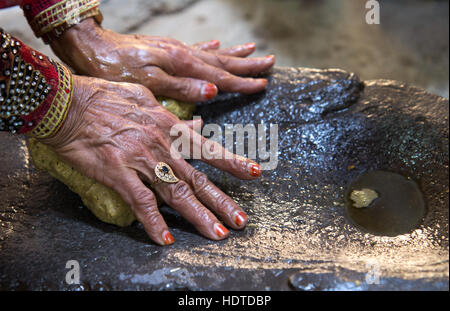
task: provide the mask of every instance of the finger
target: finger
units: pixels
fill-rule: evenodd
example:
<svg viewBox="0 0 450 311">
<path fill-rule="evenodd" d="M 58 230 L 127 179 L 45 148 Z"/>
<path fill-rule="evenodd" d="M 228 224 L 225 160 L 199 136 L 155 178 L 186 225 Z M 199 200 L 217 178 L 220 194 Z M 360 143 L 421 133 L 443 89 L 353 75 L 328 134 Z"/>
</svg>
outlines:
<svg viewBox="0 0 450 311">
<path fill-rule="evenodd" d="M 253 76 L 261 73 L 271 68 L 275 63 L 275 55 L 270 55 L 265 57 L 249 58 L 244 58 L 231 56 L 221 55 L 210 53 L 203 51 L 198 50 L 194 50 L 193 54 L 208 64 L 225 70 L 231 73 L 236 75 L 247 76 Z"/>
<path fill-rule="evenodd" d="M 155 49 L 147 48 L 143 47 L 142 49 L 136 49 L 136 55 L 131 55 L 138 61 L 143 65 L 139 67 L 143 69 L 154 68 L 161 67 L 168 75 L 174 75 L 177 71 L 174 66 L 173 59 L 167 52 L 162 49 Z M 168 46 L 175 46 L 171 44 L 159 43 L 155 46 L 161 45 Z M 153 78 L 151 70 L 148 74 L 148 78 L 151 79 Z M 181 47 L 176 48 L 180 50 L 186 50 Z M 155 44 L 151 44 L 147 44 L 150 46 Z M 159 72 L 155 72 L 156 76 Z"/>
<path fill-rule="evenodd" d="M 171 137 L 174 139 L 179 139 L 180 130 L 183 138 L 182 144 L 190 148 L 182 148 L 173 146 L 177 153 L 178 151 L 185 158 L 200 160 L 221 170 L 227 172 L 240 179 L 247 180 L 253 180 L 259 178 L 262 172 L 261 166 L 253 160 L 232 153 L 227 150 L 220 144 L 204 137 L 195 131 L 187 127 L 183 128 L 178 128 L 178 134 Z M 178 159 L 173 157 L 171 158 Z"/>
<path fill-rule="evenodd" d="M 166 203 L 180 213 L 182 217 L 195 226 L 196 229 L 204 236 L 213 240 L 221 240 L 227 238 L 229 235 L 229 230 L 224 227 L 220 221 L 216 218 L 212 212 L 208 209 L 197 199 L 189 185 L 185 181 L 181 180 L 175 184 L 171 184 L 163 182 L 155 185 L 154 188 Z"/>
<path fill-rule="evenodd" d="M 256 47 L 255 43 L 248 43 L 243 45 L 239 45 L 229 48 L 220 49 L 216 51 L 210 51 L 210 52 L 222 55 L 238 57 L 246 57 L 250 55 L 255 51 Z"/>
<path fill-rule="evenodd" d="M 174 65 L 177 70 L 177 76 L 186 76 L 211 82 L 221 90 L 227 92 L 237 92 L 245 94 L 251 94 L 263 91 L 266 87 L 268 82 L 267 79 L 262 79 L 244 78 L 233 75 L 222 69 L 208 64 L 195 57 L 188 58 L 183 61 L 174 60 L 175 64 Z"/>
<path fill-rule="evenodd" d="M 151 67 L 145 69 L 146 76 L 143 80 L 145 85 L 157 95 L 166 96 L 180 101 L 197 102 L 210 100 L 217 96 L 218 90 L 214 84 L 205 81 L 192 78 L 176 77 L 170 75 L 166 73 L 161 69 L 157 67 Z"/>
<path fill-rule="evenodd" d="M 262 91 L 266 88 L 268 81 L 265 79 L 242 78 L 231 74 L 225 70 L 208 64 L 193 55 L 197 50 L 191 49 L 191 51 L 169 44 L 159 44 L 159 47 L 164 49 L 166 51 L 166 55 L 171 61 L 169 68 L 164 67 L 169 65 L 162 62 L 159 67 L 171 75 L 175 75 L 178 77 L 184 77 L 193 78 L 210 82 L 217 86 L 221 90 L 227 92 L 237 92 L 247 94 L 252 94 Z M 173 68 L 174 73 L 170 72 Z"/>
<path fill-rule="evenodd" d="M 182 217 L 195 226 L 196 229 L 204 236 L 213 240 L 219 240 L 224 239 L 229 236 L 229 232 L 214 215 L 211 211 L 206 208 L 195 196 L 189 185 L 185 181 L 180 180 L 176 183 L 168 183 L 158 179 L 155 172 L 156 162 L 151 160 L 135 162 L 136 169 L 145 180 L 149 182 L 165 203 L 180 213 Z M 155 159 L 154 150 L 143 151 L 142 159 Z M 171 161 L 171 154 L 159 155 L 166 161 Z M 161 150 L 167 150 L 171 146 L 163 146 Z"/>
<path fill-rule="evenodd" d="M 196 43 L 191 47 L 201 50 L 215 50 L 219 49 L 220 45 L 220 41 L 216 40 L 211 40 L 209 41 Z"/>
<path fill-rule="evenodd" d="M 227 195 L 211 182 L 204 173 L 200 172 L 183 160 L 178 160 L 176 161 L 171 161 L 172 166 L 178 177 L 188 182 L 197 198 L 207 207 L 213 211 L 217 215 L 229 226 L 235 229 L 241 229 L 245 227 L 247 223 L 248 217 L 244 211 Z"/>
<path fill-rule="evenodd" d="M 226 149 L 221 145 L 206 138 L 194 131 L 192 131 L 193 139 L 193 145 L 196 146 L 201 142 L 201 147 L 196 147 L 201 150 L 201 158 L 200 160 L 221 170 L 227 172 L 240 179 L 247 180 L 253 180 L 259 178 L 262 172 L 261 167 L 259 164 L 252 160 L 239 155 L 234 154 Z"/>
<path fill-rule="evenodd" d="M 174 239 L 158 209 L 157 202 L 154 193 L 142 183 L 135 172 L 128 171 L 122 174 L 120 182 L 112 184 L 112 188 L 119 193 L 122 198 L 131 208 L 136 218 L 143 226 L 150 239 L 160 245 L 169 245 L 174 243 Z"/>
</svg>

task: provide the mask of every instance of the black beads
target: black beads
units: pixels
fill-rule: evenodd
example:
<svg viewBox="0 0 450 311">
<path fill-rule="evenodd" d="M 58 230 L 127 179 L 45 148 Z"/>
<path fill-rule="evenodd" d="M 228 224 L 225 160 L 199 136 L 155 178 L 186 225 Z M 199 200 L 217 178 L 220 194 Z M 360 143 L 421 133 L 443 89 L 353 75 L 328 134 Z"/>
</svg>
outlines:
<svg viewBox="0 0 450 311">
<path fill-rule="evenodd" d="M 0 119 L 0 131 L 8 131 L 13 134 L 18 132 L 24 124 L 25 123 L 23 119 L 16 116 L 12 116 L 12 117 L 5 119 Z"/>
<path fill-rule="evenodd" d="M 25 116 L 33 112 L 41 103 L 45 101 L 51 90 L 50 85 L 47 85 L 46 80 L 38 70 L 34 70 L 33 66 L 27 63 L 18 55 L 11 57 L 10 56 L 15 51 L 8 51 L 6 59 L 12 60 L 8 67 L 3 72 L 3 80 L 0 73 L 0 117 L 2 121 L 1 131 L 9 131 L 13 133 L 18 132 L 24 124 L 24 120 L 19 117 Z M 19 42 L 14 42 L 10 45 L 17 47 Z"/>
<path fill-rule="evenodd" d="M 2 62 L 2 71 L 0 71 L 0 130 L 15 133 L 19 131 L 26 123 L 22 117 L 30 114 L 43 102 L 44 102 L 49 94 L 51 89 L 43 75 L 30 64 L 25 62 L 20 55 L 21 47 L 21 43 L 13 38 L 8 34 L 0 30 L 0 62 Z M 30 127 L 34 124 L 28 122 L 27 126 Z M 32 51 L 32 55 L 36 56 L 36 52 Z M 39 59 L 44 59 L 40 54 Z"/>
</svg>

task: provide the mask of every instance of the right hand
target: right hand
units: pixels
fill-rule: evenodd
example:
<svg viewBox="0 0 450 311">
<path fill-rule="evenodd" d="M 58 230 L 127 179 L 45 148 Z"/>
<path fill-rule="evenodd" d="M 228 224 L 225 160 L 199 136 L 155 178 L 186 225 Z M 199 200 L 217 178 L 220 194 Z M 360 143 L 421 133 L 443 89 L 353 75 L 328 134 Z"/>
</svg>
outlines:
<svg viewBox="0 0 450 311">
<path fill-rule="evenodd" d="M 256 44 L 248 44 L 225 49 L 219 49 L 219 42 L 215 40 L 190 46 L 171 38 L 140 35 L 119 34 L 102 28 L 91 18 L 85 20 L 69 29 L 59 38 L 51 43 L 52 49 L 59 58 L 69 65 L 79 74 L 95 77 L 111 81 L 138 83 L 147 87 L 156 95 L 164 96 L 183 101 L 195 102 L 209 100 L 215 97 L 219 90 L 226 92 L 237 92 L 247 94 L 251 94 L 263 91 L 267 85 L 267 79 L 250 78 L 271 69 L 275 62 L 275 56 L 271 55 L 264 57 L 246 57 L 254 52 Z"/>
<path fill-rule="evenodd" d="M 143 86 L 137 84 L 110 82 L 101 79 L 84 77 L 74 75 L 74 88 L 73 101 L 66 120 L 55 136 L 41 141 L 53 147 L 60 157 L 72 165 L 82 173 L 117 191 L 130 206 L 137 220 L 141 222 L 150 238 L 160 245 L 172 244 L 174 240 L 158 208 L 154 193 L 143 182 L 154 184 L 155 180 L 154 168 L 158 162 L 166 162 L 181 181 L 175 184 L 161 183 L 155 185 L 154 189 L 167 204 L 176 210 L 187 220 L 192 223 L 201 234 L 212 240 L 220 240 L 228 237 L 229 232 L 216 217 L 215 213 L 226 225 L 234 229 L 243 229 L 247 222 L 247 217 L 243 210 L 228 196 L 219 189 L 202 173 L 196 170 L 184 160 L 171 157 L 171 144 L 176 137 L 170 137 L 170 129 L 175 125 L 184 123 L 160 105 L 149 90 Z M 239 178 L 251 180 L 256 178 L 261 174 L 260 166 L 251 160 L 231 154 L 219 145 L 222 159 L 202 160 Z M 203 144 L 208 141 L 190 128 L 194 142 L 199 140 Z"/>
</svg>

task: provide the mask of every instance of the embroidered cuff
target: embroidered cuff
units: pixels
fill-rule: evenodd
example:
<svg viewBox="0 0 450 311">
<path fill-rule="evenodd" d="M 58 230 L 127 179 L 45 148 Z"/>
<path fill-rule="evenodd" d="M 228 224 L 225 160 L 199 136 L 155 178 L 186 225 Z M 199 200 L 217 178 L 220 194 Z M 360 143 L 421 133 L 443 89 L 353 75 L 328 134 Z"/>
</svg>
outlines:
<svg viewBox="0 0 450 311">
<path fill-rule="evenodd" d="M 71 104 L 73 91 L 72 82 L 72 74 L 66 67 L 29 47 L 0 29 L 0 130 L 8 131 L 12 133 L 27 134 L 33 137 L 40 138 L 50 137 L 57 132 L 66 117 Z"/>
<path fill-rule="evenodd" d="M 101 24 L 103 18 L 99 9 L 100 1 L 96 0 L 23 0 L 22 8 L 27 19 L 36 36 L 42 38 L 46 44 L 60 37 L 66 30 L 87 18 L 94 17 L 97 23 Z"/>
</svg>

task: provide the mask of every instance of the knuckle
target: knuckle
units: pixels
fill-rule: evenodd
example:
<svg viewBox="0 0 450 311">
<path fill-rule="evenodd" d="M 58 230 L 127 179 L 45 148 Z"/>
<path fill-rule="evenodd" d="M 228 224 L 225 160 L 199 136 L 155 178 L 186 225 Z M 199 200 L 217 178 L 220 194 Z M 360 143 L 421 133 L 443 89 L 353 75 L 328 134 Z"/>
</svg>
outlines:
<svg viewBox="0 0 450 311">
<path fill-rule="evenodd" d="M 147 224 L 154 225 L 158 224 L 160 219 L 160 215 L 157 209 L 155 208 L 145 208 L 142 212 L 142 221 L 146 223 Z"/>
<path fill-rule="evenodd" d="M 183 59 L 189 56 L 189 54 L 186 50 L 186 49 L 178 47 L 179 46 L 174 46 L 171 51 L 171 54 L 175 57 L 180 57 L 180 59 Z"/>
<path fill-rule="evenodd" d="M 218 64 L 220 64 L 221 68 L 227 68 L 230 62 L 230 58 L 225 56 L 220 55 L 216 55 L 216 59 Z"/>
<path fill-rule="evenodd" d="M 177 182 L 172 188 L 172 199 L 175 201 L 180 201 L 185 200 L 193 195 L 191 190 L 189 186 L 186 182 L 182 181 Z"/>
<path fill-rule="evenodd" d="M 204 191 L 207 186 L 208 186 L 209 182 L 208 177 L 203 173 L 198 171 L 194 171 L 193 175 L 192 173 L 192 178 L 194 189 L 195 192 L 198 193 Z"/>
<path fill-rule="evenodd" d="M 156 200 L 154 193 L 146 189 L 136 189 L 134 192 L 134 202 L 137 207 L 147 209 L 149 206 L 154 207 Z"/>
<path fill-rule="evenodd" d="M 230 207 L 234 206 L 233 205 L 233 201 L 231 199 L 224 195 L 221 195 L 217 200 L 217 212 L 223 217 L 227 215 L 228 215 L 229 206 Z"/>
<path fill-rule="evenodd" d="M 160 71 L 157 67 L 151 67 L 147 69 L 146 70 L 146 75 L 145 80 L 148 86 L 153 86 L 159 81 Z"/>
<path fill-rule="evenodd" d="M 232 75 L 227 72 L 223 71 L 219 71 L 217 74 L 217 78 L 218 82 L 220 85 L 224 85 L 229 86 L 233 84 L 234 80 Z"/>
<path fill-rule="evenodd" d="M 180 48 L 175 48 L 170 54 L 172 59 L 176 62 L 178 68 L 184 72 L 188 72 L 192 71 L 198 61 L 198 60 L 189 53 L 186 49 Z"/>
<path fill-rule="evenodd" d="M 194 95 L 195 88 L 192 84 L 187 81 L 183 81 L 179 83 L 178 88 L 179 93 L 185 97 L 191 97 L 193 93 Z"/>
<path fill-rule="evenodd" d="M 220 210 L 225 213 L 231 210 L 238 208 L 237 204 L 228 196 L 224 194 L 219 197 L 217 201 L 218 202 L 219 210 Z"/>
<path fill-rule="evenodd" d="M 171 59 L 182 61 L 183 61 L 186 56 L 186 52 L 181 48 L 175 45 L 171 44 L 164 44 L 164 49 L 167 56 Z"/>
</svg>

